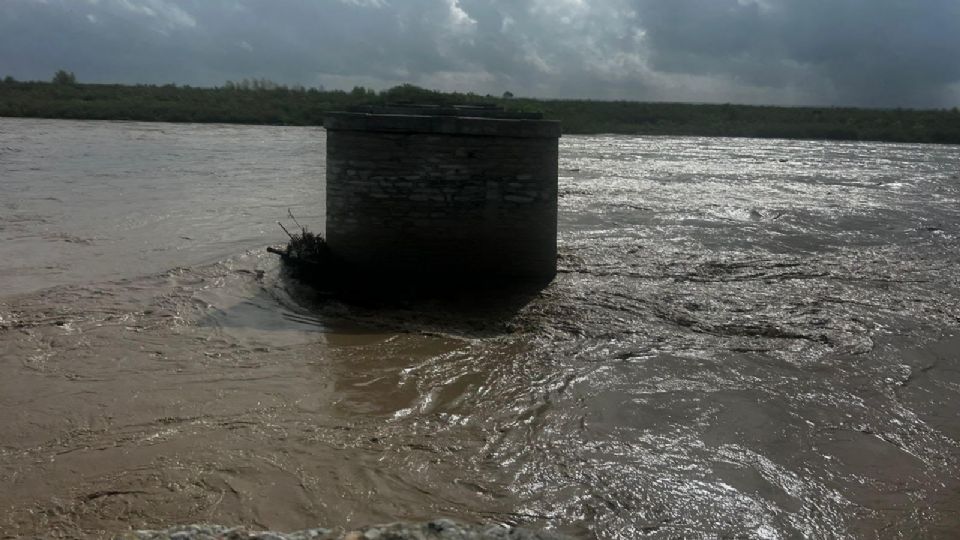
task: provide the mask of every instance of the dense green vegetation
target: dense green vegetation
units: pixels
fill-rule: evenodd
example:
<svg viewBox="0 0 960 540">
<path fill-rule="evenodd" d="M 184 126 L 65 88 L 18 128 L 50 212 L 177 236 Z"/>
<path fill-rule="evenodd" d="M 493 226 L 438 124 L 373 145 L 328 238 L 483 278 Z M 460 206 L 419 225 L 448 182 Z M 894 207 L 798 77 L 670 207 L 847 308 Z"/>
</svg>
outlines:
<svg viewBox="0 0 960 540">
<path fill-rule="evenodd" d="M 50 82 L 19 82 L 7 77 L 0 82 L 0 116 L 90 119 L 302 125 L 320 125 L 326 112 L 351 106 L 407 102 L 495 104 L 511 109 L 543 111 L 547 118 L 562 120 L 565 134 L 611 133 L 630 134 L 732 136 L 945 143 L 960 144 L 960 110 L 929 110 L 786 107 L 575 100 L 539 100 L 513 97 L 509 92 L 500 97 L 458 93 L 443 93 L 406 85 L 379 92 L 359 87 L 349 91 L 280 86 L 265 80 L 230 82 L 219 88 L 161 85 L 78 84 L 73 73 L 59 71 Z"/>
</svg>

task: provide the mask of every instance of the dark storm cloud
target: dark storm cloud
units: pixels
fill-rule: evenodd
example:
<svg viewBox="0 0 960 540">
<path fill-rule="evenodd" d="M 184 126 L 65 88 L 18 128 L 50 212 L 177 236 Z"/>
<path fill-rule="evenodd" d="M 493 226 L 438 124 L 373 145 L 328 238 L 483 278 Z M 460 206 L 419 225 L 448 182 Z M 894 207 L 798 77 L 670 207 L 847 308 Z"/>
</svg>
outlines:
<svg viewBox="0 0 960 540">
<path fill-rule="evenodd" d="M 955 102 L 957 95 L 949 86 L 960 81 L 960 63 L 955 59 L 960 49 L 960 3 L 955 0 L 906 1 L 902 0 L 674 0 L 670 2 L 642 0 L 635 3 L 647 34 L 651 67 L 665 72 L 711 74 L 758 86 L 803 88 L 821 95 L 832 94 L 841 102 L 894 105 Z"/>
<path fill-rule="evenodd" d="M 347 87 L 357 84 L 381 87 L 408 81 L 430 87 L 496 93 L 506 90 L 529 95 L 668 100 L 914 106 L 955 106 L 960 100 L 960 2 L 953 0 L 268 0 L 0 0 L 0 73 L 27 79 L 46 79 L 60 67 L 75 71 L 81 80 L 160 83 L 213 84 L 250 77 L 265 77 L 282 83 Z"/>
</svg>

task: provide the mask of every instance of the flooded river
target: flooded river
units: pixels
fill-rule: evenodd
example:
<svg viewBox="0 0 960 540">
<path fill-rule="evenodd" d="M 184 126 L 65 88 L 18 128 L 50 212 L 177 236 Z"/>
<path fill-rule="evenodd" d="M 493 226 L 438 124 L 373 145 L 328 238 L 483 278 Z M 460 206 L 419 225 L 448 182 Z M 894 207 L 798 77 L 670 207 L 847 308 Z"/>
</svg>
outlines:
<svg viewBox="0 0 960 540">
<path fill-rule="evenodd" d="M 954 538 L 960 527 L 960 147 L 702 138 L 567 136 L 561 140 L 560 276 L 535 297 L 457 301 L 380 309 L 352 307 L 313 297 L 286 276 L 264 247 L 283 242 L 288 207 L 309 229 L 323 230 L 324 133 L 322 129 L 0 119 L 0 535 L 90 536 L 183 523 L 212 522 L 284 530 L 442 517 L 553 528 L 579 538 Z"/>
</svg>

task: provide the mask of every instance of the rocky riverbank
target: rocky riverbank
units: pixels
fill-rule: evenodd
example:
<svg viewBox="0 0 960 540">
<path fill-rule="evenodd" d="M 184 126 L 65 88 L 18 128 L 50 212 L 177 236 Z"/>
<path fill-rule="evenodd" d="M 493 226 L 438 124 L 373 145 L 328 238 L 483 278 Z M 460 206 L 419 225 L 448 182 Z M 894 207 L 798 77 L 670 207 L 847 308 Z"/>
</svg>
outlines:
<svg viewBox="0 0 960 540">
<path fill-rule="evenodd" d="M 211 525 L 193 525 L 173 528 L 162 531 L 139 531 L 118 537 L 124 540 L 563 540 L 567 537 L 547 532 L 497 526 L 484 526 L 468 525 L 442 519 L 424 523 L 401 523 L 373 526 L 346 532 L 323 528 L 311 529 L 293 533 L 255 532 L 245 528 L 233 528 Z"/>
</svg>

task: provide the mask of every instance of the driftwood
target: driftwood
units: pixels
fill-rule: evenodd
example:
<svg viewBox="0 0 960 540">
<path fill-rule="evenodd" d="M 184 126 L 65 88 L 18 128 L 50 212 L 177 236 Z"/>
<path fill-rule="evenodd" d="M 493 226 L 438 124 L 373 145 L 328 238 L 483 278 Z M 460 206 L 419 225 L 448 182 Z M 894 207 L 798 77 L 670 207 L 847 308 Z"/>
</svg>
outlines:
<svg viewBox="0 0 960 540">
<path fill-rule="evenodd" d="M 278 220 L 279 227 L 287 234 L 289 241 L 285 247 L 271 246 L 267 248 L 268 252 L 279 256 L 289 272 L 300 281 L 323 290 L 340 288 L 345 275 L 349 275 L 331 253 L 323 236 L 311 232 L 299 222 L 288 208 L 288 215 L 299 228 L 299 233 L 293 233 Z"/>
<path fill-rule="evenodd" d="M 280 221 L 276 222 L 288 237 L 289 241 L 285 249 L 274 247 L 268 247 L 266 251 L 281 256 L 287 262 L 302 264 L 321 265 L 330 264 L 332 260 L 329 249 L 323 236 L 311 232 L 299 222 L 288 208 L 288 215 L 300 229 L 299 234 L 291 233 Z"/>
</svg>

